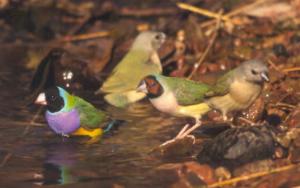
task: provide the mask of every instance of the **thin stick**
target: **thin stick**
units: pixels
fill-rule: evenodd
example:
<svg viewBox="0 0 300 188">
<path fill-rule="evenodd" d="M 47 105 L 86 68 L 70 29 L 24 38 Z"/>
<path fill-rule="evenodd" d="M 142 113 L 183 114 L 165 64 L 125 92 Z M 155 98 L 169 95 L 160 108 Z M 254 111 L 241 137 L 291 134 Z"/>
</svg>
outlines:
<svg viewBox="0 0 300 188">
<path fill-rule="evenodd" d="M 61 42 L 70 42 L 74 41 L 87 40 L 96 38 L 100 38 L 110 36 L 110 32 L 106 31 L 99 31 L 101 32 L 97 32 L 84 34 L 72 36 L 66 36 L 59 40 Z"/>
<path fill-rule="evenodd" d="M 128 8 L 124 7 L 126 8 L 121 8 L 119 11 L 119 15 L 121 16 L 142 17 L 165 16 L 177 14 L 178 10 L 177 8 L 157 8 L 159 7 L 153 8 L 143 9 L 129 8 Z"/>
<path fill-rule="evenodd" d="M 243 12 L 247 12 L 246 11 L 253 8 L 254 7 L 266 2 L 268 0 L 257 0 L 259 1 L 255 1 L 255 2 L 241 7 L 228 13 L 223 16 L 228 17 L 229 17 L 229 18 L 237 15 Z M 200 27 L 203 28 L 211 25 L 215 23 L 217 21 L 215 20 L 211 20 L 207 21 L 203 23 L 202 23 Z"/>
<path fill-rule="evenodd" d="M 251 174 L 239 177 L 234 178 L 220 182 L 219 182 L 212 184 L 208 185 L 209 188 L 224 186 L 229 185 L 243 181 L 244 181 L 260 177 L 268 175 L 285 171 L 290 170 L 294 168 L 299 167 L 299 164 L 293 164 L 289 165 L 273 169 L 268 171 L 264 171 Z"/>
<path fill-rule="evenodd" d="M 198 69 L 200 65 L 204 62 L 205 59 L 208 54 L 208 53 L 212 47 L 217 37 L 220 26 L 220 18 L 221 18 L 220 16 L 216 25 L 215 31 L 207 47 L 202 55 L 199 60 L 199 61 L 194 64 L 194 68 L 188 77 L 188 79 L 191 79 L 194 74 Z"/>
<path fill-rule="evenodd" d="M 286 103 L 280 102 L 278 102 L 274 105 L 276 106 L 280 106 L 290 108 L 292 109 L 297 108 L 295 107 L 297 106 Z"/>
<path fill-rule="evenodd" d="M 269 0 L 259 0 L 255 1 L 255 2 L 241 7 L 230 12 L 226 14 L 225 15 L 225 16 L 230 17 L 234 16 L 247 11 L 248 10 L 254 8 L 254 7 L 259 5 L 263 3 L 265 3 Z"/>
<path fill-rule="evenodd" d="M 272 60 L 268 59 L 267 62 L 267 63 L 271 65 L 271 67 L 273 67 L 276 71 L 281 72 L 281 70 L 277 67 L 278 66 L 274 64 Z"/>
<path fill-rule="evenodd" d="M 297 71 L 300 71 L 300 67 L 295 67 L 291 68 L 288 68 L 281 70 L 286 73 Z"/>
<path fill-rule="evenodd" d="M 197 7 L 184 3 L 177 3 L 177 6 L 182 9 L 190 11 L 196 13 L 212 18 L 219 19 L 219 18 L 224 21 L 228 21 L 230 20 L 228 16 L 221 16 L 217 13 L 215 13 L 211 11 Z"/>
</svg>

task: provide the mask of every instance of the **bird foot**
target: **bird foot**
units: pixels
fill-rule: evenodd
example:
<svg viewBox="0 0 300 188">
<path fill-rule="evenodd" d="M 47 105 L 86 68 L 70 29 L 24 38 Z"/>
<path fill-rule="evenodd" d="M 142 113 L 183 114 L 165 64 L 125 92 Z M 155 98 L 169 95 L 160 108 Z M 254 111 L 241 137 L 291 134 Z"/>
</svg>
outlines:
<svg viewBox="0 0 300 188">
<path fill-rule="evenodd" d="M 184 137 L 178 138 L 174 138 L 163 143 L 158 147 L 161 148 L 166 148 L 168 146 L 173 144 L 177 142 L 177 143 L 186 138 L 190 138 L 192 141 L 193 139 L 192 144 L 195 144 L 196 140 L 196 138 L 192 135 L 187 135 Z"/>
<path fill-rule="evenodd" d="M 187 136 L 196 129 L 201 126 L 201 122 L 199 121 L 197 121 L 195 125 L 194 124 L 191 128 L 187 128 L 189 127 L 189 124 L 186 124 L 183 128 L 178 134 L 176 137 L 177 138 L 181 139 Z"/>
<path fill-rule="evenodd" d="M 173 143 L 176 141 L 176 138 L 169 140 L 163 143 L 159 146 L 161 148 Z"/>
<path fill-rule="evenodd" d="M 195 138 L 192 134 L 191 136 L 190 133 L 196 129 L 201 126 L 201 122 L 197 122 L 195 125 L 190 128 L 188 127 L 191 125 L 187 124 L 180 130 L 180 131 L 175 138 L 172 139 L 167 141 L 160 145 L 160 147 L 165 147 L 165 146 L 175 142 L 175 141 L 183 139 L 187 137 L 192 138 L 193 142 L 194 145 L 196 139 Z"/>
</svg>

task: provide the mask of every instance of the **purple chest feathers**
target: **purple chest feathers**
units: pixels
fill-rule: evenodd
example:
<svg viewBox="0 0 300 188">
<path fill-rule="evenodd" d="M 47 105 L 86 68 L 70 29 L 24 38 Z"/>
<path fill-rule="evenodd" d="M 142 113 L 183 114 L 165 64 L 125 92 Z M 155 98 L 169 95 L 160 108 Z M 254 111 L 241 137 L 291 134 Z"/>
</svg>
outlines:
<svg viewBox="0 0 300 188">
<path fill-rule="evenodd" d="M 65 135 L 67 135 L 73 132 L 79 128 L 80 126 L 80 117 L 79 112 L 75 109 L 72 110 L 68 112 L 61 112 L 53 114 L 48 112 L 46 112 L 46 119 L 51 129 L 58 134 Z"/>
</svg>

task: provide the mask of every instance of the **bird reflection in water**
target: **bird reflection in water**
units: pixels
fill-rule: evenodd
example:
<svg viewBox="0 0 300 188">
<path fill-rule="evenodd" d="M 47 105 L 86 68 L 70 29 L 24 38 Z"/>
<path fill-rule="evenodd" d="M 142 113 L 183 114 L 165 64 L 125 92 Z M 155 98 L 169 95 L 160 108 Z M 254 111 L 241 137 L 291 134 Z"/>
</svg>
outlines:
<svg viewBox="0 0 300 188">
<path fill-rule="evenodd" d="M 72 174 L 72 167 L 77 163 L 79 155 L 76 155 L 78 149 L 74 143 L 68 142 L 61 142 L 63 143 L 58 143 L 50 145 L 47 145 L 47 150 L 45 162 L 43 165 L 43 169 L 41 182 L 37 183 L 44 185 L 59 184 L 63 185 L 64 184 L 69 184 L 78 182 L 79 178 Z"/>
</svg>

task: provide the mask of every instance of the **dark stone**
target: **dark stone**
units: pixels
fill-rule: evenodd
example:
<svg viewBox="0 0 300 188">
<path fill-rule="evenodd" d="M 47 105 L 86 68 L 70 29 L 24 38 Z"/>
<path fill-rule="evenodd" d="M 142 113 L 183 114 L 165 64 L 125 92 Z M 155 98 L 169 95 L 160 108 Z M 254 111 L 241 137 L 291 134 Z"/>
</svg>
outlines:
<svg viewBox="0 0 300 188">
<path fill-rule="evenodd" d="M 275 131 L 273 127 L 267 126 L 252 126 L 250 127 L 232 128 L 220 134 L 213 139 L 203 143 L 203 147 L 199 154 L 198 154 L 197 158 L 200 163 L 207 163 L 215 167 L 220 166 L 224 166 L 230 169 L 232 169 L 238 166 L 254 161 L 269 158 L 271 158 L 275 151 L 276 145 L 279 145 L 275 140 Z"/>
</svg>

